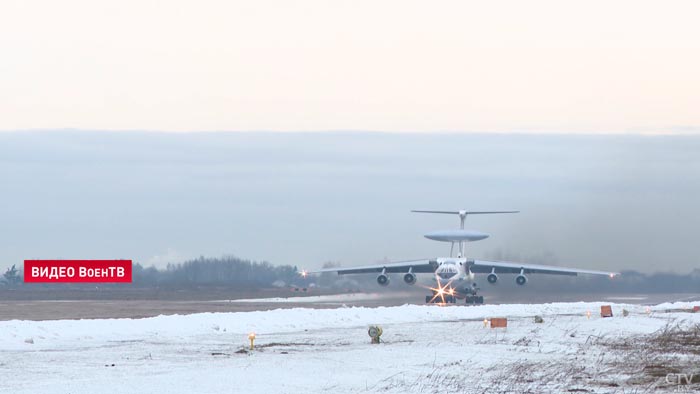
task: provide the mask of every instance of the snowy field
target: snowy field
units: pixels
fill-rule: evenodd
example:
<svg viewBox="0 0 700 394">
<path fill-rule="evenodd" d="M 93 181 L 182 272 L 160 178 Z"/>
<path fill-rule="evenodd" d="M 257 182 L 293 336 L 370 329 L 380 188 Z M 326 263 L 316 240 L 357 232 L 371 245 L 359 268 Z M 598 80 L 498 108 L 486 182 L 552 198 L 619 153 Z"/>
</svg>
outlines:
<svg viewBox="0 0 700 394">
<path fill-rule="evenodd" d="M 65 320 L 48 321 L 0 321 L 0 393 L 78 394 L 83 393 L 215 393 L 428 392 L 432 393 L 551 392 L 641 393 L 646 392 L 692 392 L 700 388 L 700 384 L 677 385 L 679 374 L 700 374 L 700 359 L 691 343 L 687 350 L 656 350 L 660 333 L 674 329 L 697 333 L 700 314 L 686 312 L 694 304 L 680 303 L 652 306 L 612 304 L 615 318 L 600 318 L 600 303 L 555 303 L 551 304 L 462 306 L 341 307 L 336 309 L 281 309 L 266 311 L 163 316 L 141 319 Z M 366 330 L 372 324 L 383 326 L 382 344 L 372 346 Z M 484 328 L 484 318 L 508 317 L 508 329 Z M 248 332 L 256 332 L 256 350 L 247 353 Z M 544 317 L 544 323 L 534 323 L 536 314 Z M 623 318 L 623 308 L 630 313 Z"/>
</svg>

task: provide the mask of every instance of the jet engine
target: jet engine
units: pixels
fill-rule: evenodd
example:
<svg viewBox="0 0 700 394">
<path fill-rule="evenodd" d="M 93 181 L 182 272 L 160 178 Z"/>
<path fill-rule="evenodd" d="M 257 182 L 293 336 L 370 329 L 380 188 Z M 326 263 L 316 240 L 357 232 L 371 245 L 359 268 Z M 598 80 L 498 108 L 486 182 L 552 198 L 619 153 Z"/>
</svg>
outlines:
<svg viewBox="0 0 700 394">
<path fill-rule="evenodd" d="M 517 285 L 523 286 L 524 285 L 527 283 L 527 278 L 525 275 L 521 274 L 517 276 L 515 280 Z"/>
<path fill-rule="evenodd" d="M 389 277 L 385 274 L 380 274 L 377 278 L 377 283 L 381 286 L 388 286 L 390 281 Z"/>
<path fill-rule="evenodd" d="M 497 280 L 498 282 L 498 276 L 494 273 L 492 273 L 487 276 L 487 281 L 491 284 L 496 284 Z"/>
<path fill-rule="evenodd" d="M 417 279 L 415 274 L 414 274 L 410 272 L 408 273 L 406 273 L 403 277 L 404 282 L 409 285 L 413 285 L 415 284 Z"/>
</svg>

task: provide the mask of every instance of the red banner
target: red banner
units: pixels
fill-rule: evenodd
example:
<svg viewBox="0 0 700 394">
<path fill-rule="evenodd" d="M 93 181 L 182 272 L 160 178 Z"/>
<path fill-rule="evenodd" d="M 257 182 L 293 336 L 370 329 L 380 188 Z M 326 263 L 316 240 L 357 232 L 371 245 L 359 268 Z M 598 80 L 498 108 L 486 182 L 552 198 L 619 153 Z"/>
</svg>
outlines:
<svg viewBox="0 0 700 394">
<path fill-rule="evenodd" d="M 24 282 L 29 283 L 82 283 L 86 282 L 93 283 L 128 283 L 132 282 L 132 260 L 24 260 Z"/>
</svg>

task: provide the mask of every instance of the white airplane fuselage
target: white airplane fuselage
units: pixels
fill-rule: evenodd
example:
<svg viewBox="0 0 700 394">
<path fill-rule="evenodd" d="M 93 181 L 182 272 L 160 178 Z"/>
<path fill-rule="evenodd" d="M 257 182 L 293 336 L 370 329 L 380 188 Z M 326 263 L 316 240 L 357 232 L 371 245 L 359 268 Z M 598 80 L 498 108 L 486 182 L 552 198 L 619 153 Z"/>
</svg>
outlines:
<svg viewBox="0 0 700 394">
<path fill-rule="evenodd" d="M 455 258 L 447 257 L 437 259 L 438 265 L 435 272 L 435 278 L 436 286 L 435 291 L 444 291 L 446 295 L 450 295 L 461 299 L 473 294 L 475 289 L 474 276 L 469 269 L 467 258 Z"/>
<path fill-rule="evenodd" d="M 383 263 L 357 267 L 323 269 L 316 272 L 336 272 L 341 275 L 350 274 L 379 273 L 376 280 L 379 286 L 388 286 L 390 282 L 389 273 L 401 274 L 405 283 L 413 286 L 417 280 L 417 274 L 433 274 L 434 283 L 428 288 L 432 293 L 426 296 L 426 303 L 454 303 L 457 298 L 464 299 L 467 304 L 483 304 L 483 296 L 477 295 L 479 289 L 475 281 L 475 272 L 484 275 L 487 283 L 494 285 L 499 281 L 498 274 L 515 274 L 515 285 L 522 286 L 528 282 L 527 274 L 539 273 L 543 274 L 576 276 L 580 274 L 595 275 L 605 275 L 614 278 L 618 273 L 605 271 L 526 263 L 472 259 L 466 259 L 465 248 L 467 243 L 486 239 L 490 235 L 479 231 L 464 229 L 464 222 L 467 215 L 514 213 L 519 211 L 469 211 L 465 210 L 455 211 L 416 210 L 412 212 L 459 215 L 460 221 L 460 229 L 434 231 L 423 235 L 433 241 L 447 242 L 451 244 L 449 257 L 430 259 L 409 260 L 390 263 Z"/>
</svg>

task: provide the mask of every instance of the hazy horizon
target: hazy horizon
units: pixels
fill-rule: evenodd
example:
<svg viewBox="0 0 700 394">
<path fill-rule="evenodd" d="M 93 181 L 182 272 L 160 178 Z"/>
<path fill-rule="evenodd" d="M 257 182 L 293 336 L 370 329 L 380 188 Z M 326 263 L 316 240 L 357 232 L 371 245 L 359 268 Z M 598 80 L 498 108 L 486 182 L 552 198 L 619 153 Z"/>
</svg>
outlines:
<svg viewBox="0 0 700 394">
<path fill-rule="evenodd" d="M 421 235 L 431 230 L 457 227 L 457 217 L 411 214 L 410 209 L 520 209 L 521 214 L 468 217 L 467 227 L 491 233 L 489 240 L 468 244 L 468 257 L 499 257 L 596 269 L 687 272 L 700 266 L 694 235 L 700 214 L 700 156 L 700 136 L 545 135 L 491 134 L 417 134 L 352 132 L 320 133 L 179 133 L 56 131 L 0 133 L 1 232 L 0 269 L 29 258 L 131 258 L 138 263 L 161 266 L 195 257 L 229 255 L 314 269 L 326 261 L 339 261 L 345 266 L 371 263 L 385 258 L 391 260 L 431 257 L 449 254 L 449 245 L 426 240 Z"/>
</svg>

